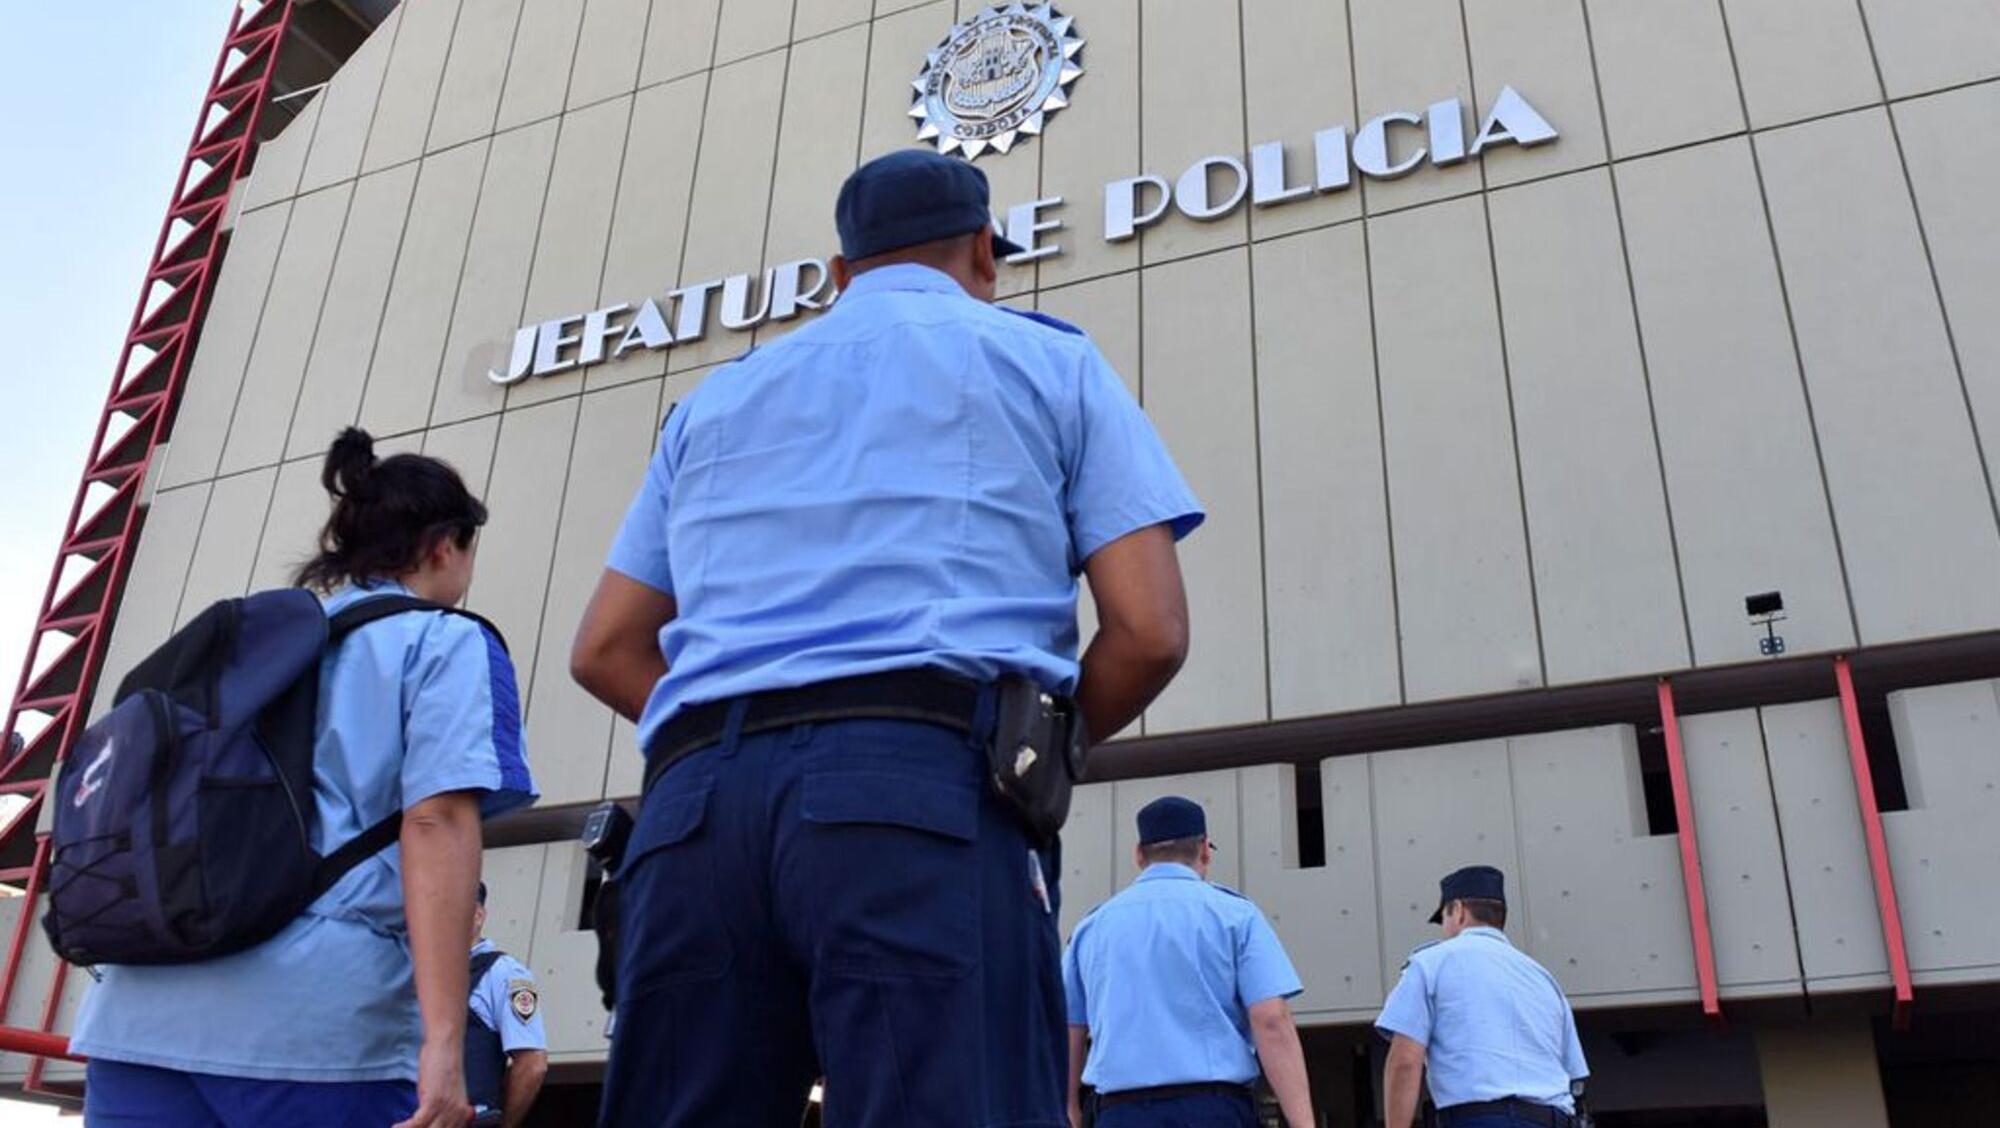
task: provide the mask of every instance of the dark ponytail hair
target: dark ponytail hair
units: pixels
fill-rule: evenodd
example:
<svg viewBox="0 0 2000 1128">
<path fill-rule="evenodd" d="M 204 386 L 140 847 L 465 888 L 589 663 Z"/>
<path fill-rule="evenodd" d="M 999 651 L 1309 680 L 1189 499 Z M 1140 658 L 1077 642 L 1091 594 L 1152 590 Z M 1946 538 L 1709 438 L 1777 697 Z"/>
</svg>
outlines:
<svg viewBox="0 0 2000 1128">
<path fill-rule="evenodd" d="M 469 547 L 478 528 L 487 520 L 487 509 L 468 489 L 457 472 L 444 461 L 416 454 L 400 454 L 378 461 L 373 450 L 373 438 L 365 431 L 349 426 L 329 447 L 321 476 L 322 485 L 334 499 L 333 510 L 318 538 L 319 552 L 297 572 L 296 584 L 329 592 L 345 583 L 363 583 L 396 577 L 415 569 L 440 537 L 449 537 L 461 548 Z"/>
</svg>

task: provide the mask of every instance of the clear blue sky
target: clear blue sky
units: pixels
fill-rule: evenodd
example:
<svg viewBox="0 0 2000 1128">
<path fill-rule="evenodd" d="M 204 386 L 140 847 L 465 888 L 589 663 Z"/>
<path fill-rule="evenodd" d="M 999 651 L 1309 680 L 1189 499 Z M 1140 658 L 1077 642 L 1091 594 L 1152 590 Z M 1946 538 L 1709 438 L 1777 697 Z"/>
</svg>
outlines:
<svg viewBox="0 0 2000 1128">
<path fill-rule="evenodd" d="M 110 4 L 6 0 L 6 33 L 0 36 L 0 146 L 9 173 L 0 179 L 0 483 L 0 681 L 11 699 L 30 632 L 145 269 L 232 8 L 230 0 L 117 0 Z"/>
</svg>

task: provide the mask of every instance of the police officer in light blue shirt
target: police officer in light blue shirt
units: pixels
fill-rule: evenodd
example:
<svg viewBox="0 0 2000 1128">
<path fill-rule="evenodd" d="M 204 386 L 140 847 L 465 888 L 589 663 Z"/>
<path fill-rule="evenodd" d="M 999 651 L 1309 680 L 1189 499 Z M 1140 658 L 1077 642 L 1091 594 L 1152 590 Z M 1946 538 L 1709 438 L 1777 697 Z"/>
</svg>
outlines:
<svg viewBox="0 0 2000 1128">
<path fill-rule="evenodd" d="M 524 1121 L 547 1075 L 547 1043 L 537 983 L 528 967 L 480 935 L 487 919 L 487 887 L 483 881 L 478 885 L 470 963 L 472 980 L 466 1038 L 466 1074 L 468 1095 L 481 1124 L 489 1123 L 510 1128 Z"/>
<path fill-rule="evenodd" d="M 1070 1120 L 1080 1127 L 1079 1081 L 1097 1091 L 1099 1128 L 1252 1128 L 1257 1122 L 1250 1087 L 1261 1071 L 1272 1085 L 1288 1128 L 1309 1128 L 1314 1124 L 1303 1054 L 1287 1000 L 1304 988 L 1275 933 L 1258 908 L 1239 893 L 1205 881 L 1213 853 L 1202 807 L 1187 798 L 1169 796 L 1151 802 L 1137 814 L 1139 879 L 1078 923 L 1063 962 L 1070 1036 Z"/>
<path fill-rule="evenodd" d="M 1430 922 L 1443 925 L 1446 939 L 1413 952 L 1375 1025 L 1391 1042 L 1383 1081 L 1388 1127 L 1405 1128 L 1415 1119 L 1420 1085 L 1426 1074 L 1441 1128 L 1502 1128 L 1525 1125 L 1566 1128 L 1574 1111 L 1570 1085 L 1588 1075 L 1569 1004 L 1552 975 L 1510 943 L 1503 930 L 1506 918 L 1503 874 L 1492 866 L 1468 866 L 1441 880 L 1440 906 Z"/>
<path fill-rule="evenodd" d="M 848 177 L 834 210 L 842 251 L 830 267 L 842 295 L 824 316 L 714 372 L 670 413 L 573 645 L 571 672 L 596 697 L 637 723 L 649 780 L 620 865 L 620 969 L 602 1123 L 670 1128 L 793 1128 L 822 1069 L 827 1123 L 848 1128 L 979 1125 L 1061 1128 L 1064 1055 L 1055 843 L 994 789 L 1000 717 L 1042 716 L 1070 697 L 1090 739 L 1116 734 L 1169 682 L 1185 655 L 1188 621 L 1174 542 L 1201 522 L 1202 511 L 1122 381 L 1080 330 L 994 306 L 999 256 L 1016 249 L 994 234 L 985 177 L 967 162 L 912 148 L 872 160 Z M 1078 578 L 1089 581 L 1099 629 L 1079 659 Z"/>
</svg>

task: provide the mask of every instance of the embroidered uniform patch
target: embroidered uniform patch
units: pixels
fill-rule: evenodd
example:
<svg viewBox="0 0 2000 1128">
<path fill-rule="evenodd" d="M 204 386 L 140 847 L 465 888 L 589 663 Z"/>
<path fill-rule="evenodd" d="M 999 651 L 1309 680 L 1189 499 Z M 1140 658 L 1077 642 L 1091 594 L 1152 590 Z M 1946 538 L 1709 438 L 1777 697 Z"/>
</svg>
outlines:
<svg viewBox="0 0 2000 1128">
<path fill-rule="evenodd" d="M 532 979 L 510 979 L 506 985 L 512 1011 L 521 1021 L 527 1021 L 535 1014 L 538 1004 L 538 996 L 536 986 Z"/>
</svg>

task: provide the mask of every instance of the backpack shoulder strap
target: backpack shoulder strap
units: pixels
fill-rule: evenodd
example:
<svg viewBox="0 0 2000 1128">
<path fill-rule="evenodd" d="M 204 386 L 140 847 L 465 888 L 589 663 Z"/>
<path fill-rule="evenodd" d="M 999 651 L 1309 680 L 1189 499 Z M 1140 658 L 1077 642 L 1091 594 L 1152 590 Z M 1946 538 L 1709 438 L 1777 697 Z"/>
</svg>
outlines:
<svg viewBox="0 0 2000 1128">
<path fill-rule="evenodd" d="M 470 958 L 469 975 L 469 988 L 476 990 L 481 980 L 499 960 L 507 954 L 497 949 L 490 949 L 486 951 L 473 954 Z"/>
<path fill-rule="evenodd" d="M 355 629 L 378 620 L 413 611 L 437 611 L 469 619 L 479 624 L 506 648 L 504 636 L 488 620 L 470 611 L 406 595 L 390 595 L 363 600 L 330 617 L 328 645 L 334 645 Z M 316 900 L 356 866 L 398 840 L 402 822 L 402 812 L 398 810 L 323 857 L 315 871 L 311 898 Z"/>
<path fill-rule="evenodd" d="M 437 611 L 468 619 L 482 626 L 506 648 L 505 638 L 491 622 L 478 614 L 465 609 L 405 595 L 387 595 L 362 600 L 329 617 L 329 644 L 336 643 L 354 630 L 378 620 L 413 611 Z"/>
</svg>

